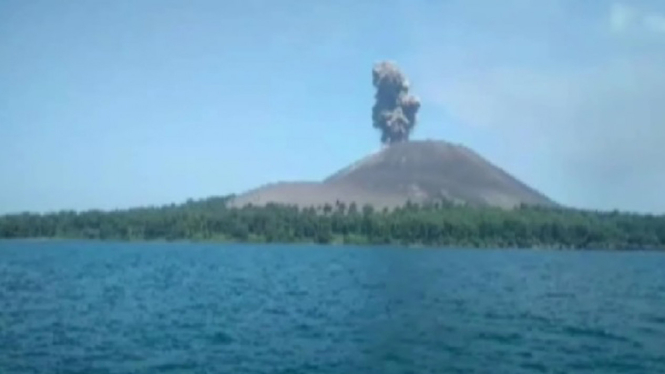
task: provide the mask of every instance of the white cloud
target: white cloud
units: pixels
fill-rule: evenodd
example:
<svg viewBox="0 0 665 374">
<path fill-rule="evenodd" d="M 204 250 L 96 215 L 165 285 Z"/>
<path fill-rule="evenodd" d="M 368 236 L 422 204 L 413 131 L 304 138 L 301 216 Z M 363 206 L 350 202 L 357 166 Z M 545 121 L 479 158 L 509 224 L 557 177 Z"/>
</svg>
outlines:
<svg viewBox="0 0 665 374">
<path fill-rule="evenodd" d="M 623 4 L 619 3 L 613 3 L 610 8 L 609 21 L 611 30 L 618 33 L 629 32 L 646 32 L 665 33 L 665 15 L 656 12 L 652 12 Z"/>
<path fill-rule="evenodd" d="M 645 27 L 651 31 L 661 33 L 665 33 L 665 16 L 658 14 L 651 14 L 645 15 L 643 22 Z"/>
<path fill-rule="evenodd" d="M 623 4 L 617 3 L 613 3 L 610 9 L 610 17 L 609 17 L 611 29 L 616 32 L 622 32 L 626 30 L 634 24 L 638 16 L 638 12 L 633 8 Z"/>
</svg>

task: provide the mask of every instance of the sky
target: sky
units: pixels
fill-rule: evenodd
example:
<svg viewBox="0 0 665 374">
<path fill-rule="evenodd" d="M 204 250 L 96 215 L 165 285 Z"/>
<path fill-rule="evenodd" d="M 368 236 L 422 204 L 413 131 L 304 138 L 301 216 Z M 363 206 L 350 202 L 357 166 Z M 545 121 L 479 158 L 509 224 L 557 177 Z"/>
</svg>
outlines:
<svg viewBox="0 0 665 374">
<path fill-rule="evenodd" d="M 161 204 L 239 192 L 279 180 L 317 180 L 380 148 L 380 133 L 372 127 L 371 108 L 373 104 L 372 65 L 381 60 L 395 60 L 411 81 L 412 91 L 423 103 L 412 139 L 440 139 L 466 145 L 520 179 L 562 204 L 583 208 L 665 213 L 665 3 L 658 0 L 613 1 L 543 0 L 340 0 L 336 1 L 264 0 L 222 1 L 123 0 L 107 1 L 0 0 L 0 212 L 108 209 Z"/>
</svg>

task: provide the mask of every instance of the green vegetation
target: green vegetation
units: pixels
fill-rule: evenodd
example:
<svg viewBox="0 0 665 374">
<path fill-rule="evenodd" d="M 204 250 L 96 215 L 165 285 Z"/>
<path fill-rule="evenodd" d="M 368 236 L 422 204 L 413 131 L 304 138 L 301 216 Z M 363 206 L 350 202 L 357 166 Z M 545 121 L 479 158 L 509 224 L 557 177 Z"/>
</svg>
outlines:
<svg viewBox="0 0 665 374">
<path fill-rule="evenodd" d="M 318 208 L 301 209 L 275 205 L 237 209 L 227 207 L 228 197 L 217 197 L 175 205 L 104 212 L 100 211 L 72 212 L 68 211 L 45 214 L 22 213 L 0 217 L 0 238 L 61 238 L 115 240 L 177 240 L 263 242 L 296 242 L 423 245 L 430 246 L 493 247 L 613 248 L 620 249 L 665 248 L 665 216 L 642 215 L 614 212 L 603 212 L 526 207 L 510 210 L 456 206 L 445 203 L 423 206 L 409 205 L 393 210 L 376 211 L 370 206 L 360 207 L 339 203 Z"/>
</svg>

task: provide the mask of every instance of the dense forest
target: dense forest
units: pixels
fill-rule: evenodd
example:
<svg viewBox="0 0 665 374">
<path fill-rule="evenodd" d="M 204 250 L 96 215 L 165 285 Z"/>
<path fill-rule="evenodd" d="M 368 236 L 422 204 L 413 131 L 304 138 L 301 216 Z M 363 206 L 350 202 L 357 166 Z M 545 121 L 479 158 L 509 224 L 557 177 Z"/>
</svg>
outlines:
<svg viewBox="0 0 665 374">
<path fill-rule="evenodd" d="M 602 212 L 565 209 L 549 209 L 523 206 L 512 210 L 493 208 L 478 208 L 441 203 L 421 206 L 411 204 L 391 210 L 376 210 L 369 206 L 360 207 L 338 203 L 316 208 L 299 209 L 295 207 L 272 205 L 261 207 L 228 208 L 226 203 L 230 197 L 217 197 L 200 200 L 190 200 L 183 204 L 112 211 L 66 211 L 44 214 L 25 213 L 0 216 L 0 238 L 55 238 L 121 240 L 174 240 L 264 242 L 300 242 L 479 247 L 501 247 L 615 249 L 665 248 L 665 216 L 641 215 L 616 212 Z"/>
</svg>

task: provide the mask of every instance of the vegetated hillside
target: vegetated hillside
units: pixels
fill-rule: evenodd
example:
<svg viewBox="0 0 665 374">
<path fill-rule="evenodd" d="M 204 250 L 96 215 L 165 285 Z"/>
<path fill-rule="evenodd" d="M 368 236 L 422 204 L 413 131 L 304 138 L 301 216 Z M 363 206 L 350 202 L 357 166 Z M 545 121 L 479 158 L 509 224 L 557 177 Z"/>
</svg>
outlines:
<svg viewBox="0 0 665 374">
<path fill-rule="evenodd" d="M 341 203 L 318 210 L 314 208 L 301 209 L 273 204 L 236 209 L 225 206 L 230 197 L 216 197 L 180 204 L 112 211 L 60 212 L 45 214 L 26 213 L 0 216 L 0 239 L 41 238 L 121 240 L 182 240 L 289 243 L 294 242 L 313 243 L 384 244 L 468 247 L 514 248 L 641 249 L 665 249 L 665 216 L 641 215 L 616 212 L 598 212 L 524 206 L 513 209 L 462 206 L 440 203 L 422 206 L 410 204 L 391 210 L 377 210 L 369 206 L 362 207 Z"/>
<path fill-rule="evenodd" d="M 557 205 L 552 200 L 515 178 L 468 148 L 441 141 L 411 141 L 392 145 L 345 168 L 320 182 L 299 182 L 271 184 L 242 194 L 232 201 L 232 206 L 263 205 L 270 203 L 303 206 L 320 206 L 339 202 L 350 203 L 354 202 L 360 206 L 368 204 L 378 208 L 402 206 L 408 201 L 415 203 L 444 200 L 476 206 L 489 206 L 509 208 L 522 204 L 552 207 Z"/>
</svg>

